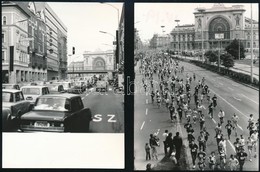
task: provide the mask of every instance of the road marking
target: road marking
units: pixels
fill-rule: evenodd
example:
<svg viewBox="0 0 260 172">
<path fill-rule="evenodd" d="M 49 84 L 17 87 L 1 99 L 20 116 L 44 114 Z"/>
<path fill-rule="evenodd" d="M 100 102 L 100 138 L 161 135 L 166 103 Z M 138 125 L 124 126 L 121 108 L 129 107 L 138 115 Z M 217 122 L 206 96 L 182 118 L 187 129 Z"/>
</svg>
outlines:
<svg viewBox="0 0 260 172">
<path fill-rule="evenodd" d="M 148 113 L 148 108 L 146 108 L 146 116 Z"/>
<path fill-rule="evenodd" d="M 145 123 L 145 120 L 142 124 L 142 125 L 140 129 L 141 131 Z"/>
<path fill-rule="evenodd" d="M 146 99 L 146 104 L 148 104 L 148 99 Z"/>
<path fill-rule="evenodd" d="M 224 84 L 219 82 L 220 85 L 222 85 Z"/>
<path fill-rule="evenodd" d="M 234 95 L 233 98 L 239 101 L 240 101 L 242 100 L 238 98 L 237 99 Z"/>
<path fill-rule="evenodd" d="M 230 89 L 231 91 L 235 90 L 229 87 L 227 88 Z"/>
<path fill-rule="evenodd" d="M 150 121 L 151 123 L 151 120 Z"/>
<path fill-rule="evenodd" d="M 148 96 L 148 92 L 146 92 L 146 96 Z"/>
<path fill-rule="evenodd" d="M 219 88 L 219 86 L 215 84 L 213 85 L 218 88 Z"/>
<path fill-rule="evenodd" d="M 236 152 L 235 147 L 231 142 L 229 139 L 228 142 L 229 142 L 231 146 L 234 151 L 235 152 Z"/>
<path fill-rule="evenodd" d="M 216 92 L 211 89 L 210 88 L 211 91 L 223 100 L 233 108 L 239 112 L 240 113 L 247 118 L 250 118 L 244 114 L 230 103 L 222 97 L 216 93 Z"/>
<path fill-rule="evenodd" d="M 259 105 L 259 103 L 249 98 L 243 94 L 239 94 L 241 95 L 255 103 Z"/>
<path fill-rule="evenodd" d="M 243 131 L 243 128 L 241 126 L 237 125 L 242 131 Z"/>
<path fill-rule="evenodd" d="M 217 123 L 214 119 L 213 117 L 212 119 L 215 124 Z"/>
<path fill-rule="evenodd" d="M 206 109 L 204 105 L 201 106 L 203 107 L 201 108 Z"/>
<path fill-rule="evenodd" d="M 232 85 L 237 87 L 238 85 L 237 84 L 233 84 L 232 82 Z"/>
</svg>

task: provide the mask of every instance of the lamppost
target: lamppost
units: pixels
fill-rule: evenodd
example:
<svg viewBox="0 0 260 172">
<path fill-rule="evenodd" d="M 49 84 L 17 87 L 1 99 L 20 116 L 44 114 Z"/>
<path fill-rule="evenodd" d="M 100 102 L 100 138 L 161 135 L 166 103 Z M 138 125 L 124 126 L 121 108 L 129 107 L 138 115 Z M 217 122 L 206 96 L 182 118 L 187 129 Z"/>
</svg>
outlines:
<svg viewBox="0 0 260 172">
<path fill-rule="evenodd" d="M 251 83 L 253 83 L 253 27 L 252 23 L 253 25 L 252 12 L 252 2 L 251 5 L 251 45 L 250 43 L 251 47 L 250 45 L 251 49 Z"/>
<path fill-rule="evenodd" d="M 177 48 L 178 46 L 178 52 L 177 50 L 179 56 L 179 27 L 178 23 L 181 21 L 177 19 L 175 21 L 177 24 L 178 29 L 177 30 L 178 40 L 178 44 Z"/>
<path fill-rule="evenodd" d="M 221 44 L 221 40 L 224 39 L 224 34 L 222 33 L 219 33 L 215 34 L 215 39 L 217 39 L 219 43 L 219 48 L 218 61 L 218 70 L 220 73 L 220 54 L 221 50 L 220 52 L 222 45 Z"/>
<path fill-rule="evenodd" d="M 203 14 L 205 11 L 205 9 L 203 8 L 198 8 L 200 9 L 196 9 L 200 12 L 201 16 L 201 34 L 202 36 L 201 37 L 202 41 L 201 39 L 202 45 L 202 61 L 204 61 L 204 41 L 203 43 L 204 39 L 203 41 L 203 34 L 204 36 L 203 31 L 203 20 L 204 22 L 203 18 Z"/>
</svg>

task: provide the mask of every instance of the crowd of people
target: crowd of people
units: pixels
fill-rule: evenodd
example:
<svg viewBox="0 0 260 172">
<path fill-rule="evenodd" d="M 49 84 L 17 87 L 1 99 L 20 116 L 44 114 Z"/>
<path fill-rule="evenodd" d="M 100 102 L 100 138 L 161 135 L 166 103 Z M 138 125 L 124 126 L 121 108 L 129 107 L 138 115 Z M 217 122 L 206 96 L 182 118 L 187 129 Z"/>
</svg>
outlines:
<svg viewBox="0 0 260 172">
<path fill-rule="evenodd" d="M 234 113 L 231 119 L 227 118 L 224 111 L 218 104 L 218 98 L 216 94 L 212 94 L 204 76 L 200 81 L 194 72 L 184 72 L 184 66 L 181 66 L 181 61 L 168 55 L 161 54 L 151 55 L 147 54 L 140 59 L 141 63 L 139 70 L 143 77 L 142 82 L 145 92 L 150 93 L 152 104 L 160 109 L 163 108 L 169 110 L 170 120 L 173 124 L 182 124 L 186 130 L 187 137 L 192 160 L 193 168 L 198 170 L 211 169 L 211 170 L 218 169 L 242 170 L 247 157 L 251 163 L 253 157 L 257 157 L 257 148 L 259 125 L 259 119 L 255 121 L 253 113 L 249 116 L 248 124 L 249 136 L 245 138 L 245 134 L 239 136 L 237 131 L 239 120 L 238 115 Z M 183 143 L 178 131 L 175 137 L 166 130 L 162 136 L 165 155 L 170 157 L 175 164 L 179 165 L 180 154 Z M 160 145 L 160 140 L 157 134 L 150 134 L 149 143 L 145 144 L 146 160 L 154 159 L 158 161 L 157 149 Z M 205 125 L 207 120 L 214 117 L 216 112 L 219 119 L 215 128 L 215 135 L 210 135 Z M 232 131 L 237 139 L 233 144 L 235 148 L 235 152 L 231 154 L 229 160 L 227 156 L 227 140 L 231 141 Z M 207 154 L 207 148 L 209 137 L 214 137 L 216 141 L 217 150 Z M 200 131 L 194 129 L 198 123 Z M 195 132 L 199 132 L 198 138 L 195 138 Z M 208 112 L 206 112 L 205 104 L 208 108 Z M 215 109 L 220 108 L 219 112 Z M 227 132 L 227 138 L 225 137 Z"/>
</svg>

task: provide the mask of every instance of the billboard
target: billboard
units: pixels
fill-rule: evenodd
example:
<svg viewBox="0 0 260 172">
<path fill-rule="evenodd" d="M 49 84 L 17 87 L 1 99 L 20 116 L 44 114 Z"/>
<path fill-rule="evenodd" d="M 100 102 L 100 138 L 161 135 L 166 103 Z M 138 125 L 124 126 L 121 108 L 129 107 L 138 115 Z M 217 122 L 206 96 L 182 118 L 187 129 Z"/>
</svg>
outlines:
<svg viewBox="0 0 260 172">
<path fill-rule="evenodd" d="M 215 35 L 215 39 L 224 39 L 224 33 L 216 33 Z"/>
</svg>

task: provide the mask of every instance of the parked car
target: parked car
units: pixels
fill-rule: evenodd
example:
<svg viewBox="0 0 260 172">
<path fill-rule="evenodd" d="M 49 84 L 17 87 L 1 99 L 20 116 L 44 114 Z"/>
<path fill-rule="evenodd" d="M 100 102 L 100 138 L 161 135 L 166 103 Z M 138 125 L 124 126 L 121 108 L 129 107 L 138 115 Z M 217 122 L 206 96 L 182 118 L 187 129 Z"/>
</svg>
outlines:
<svg viewBox="0 0 260 172">
<path fill-rule="evenodd" d="M 13 89 L 20 90 L 20 86 L 17 84 L 2 84 L 2 89 Z"/>
<path fill-rule="evenodd" d="M 65 93 L 65 91 L 63 85 L 59 83 L 54 83 L 50 84 L 46 84 L 46 86 L 47 86 L 50 93 L 50 94 Z"/>
<path fill-rule="evenodd" d="M 44 95 L 37 98 L 36 103 L 32 111 L 31 111 L 21 116 L 21 123 L 20 127 L 22 131 L 40 131 L 61 132 L 89 132 L 89 126 L 91 119 L 92 121 L 92 116 L 91 112 L 89 108 L 84 108 L 84 106 L 81 97 L 77 95 L 65 93 L 66 94 L 54 94 Z"/>
<path fill-rule="evenodd" d="M 19 128 L 19 123 L 21 115 L 31 110 L 32 108 L 29 101 L 26 101 L 24 98 L 22 91 L 18 90 L 10 89 L 3 89 L 2 92 L 2 125 L 2 131 L 11 131 L 15 130 Z"/>
<path fill-rule="evenodd" d="M 40 86 L 36 85 L 38 86 L 25 86 L 21 87 L 21 91 L 22 91 L 24 96 L 26 100 L 30 101 L 32 105 L 34 105 L 37 98 L 42 95 L 50 94 L 49 90 L 47 86 Z"/>
<path fill-rule="evenodd" d="M 73 88 L 73 83 L 68 81 L 64 81 L 62 82 L 57 82 L 54 84 L 59 84 L 63 85 L 65 92 L 68 92 L 69 89 Z"/>
</svg>

